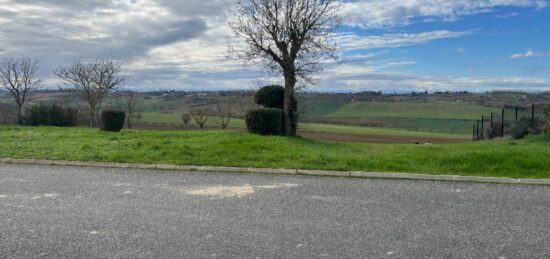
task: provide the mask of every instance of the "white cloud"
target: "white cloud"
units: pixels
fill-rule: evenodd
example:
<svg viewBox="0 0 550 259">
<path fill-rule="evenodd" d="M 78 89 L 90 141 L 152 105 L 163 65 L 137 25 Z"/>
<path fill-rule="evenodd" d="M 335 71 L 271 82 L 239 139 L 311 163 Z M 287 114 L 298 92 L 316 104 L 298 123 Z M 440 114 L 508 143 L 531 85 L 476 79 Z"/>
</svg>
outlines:
<svg viewBox="0 0 550 259">
<path fill-rule="evenodd" d="M 458 31 L 439 30 L 435 31 L 416 33 L 386 34 L 378 36 L 364 36 L 364 37 L 354 34 L 340 35 L 337 40 L 340 48 L 345 51 L 363 49 L 386 48 L 392 48 L 422 44 L 436 40 L 461 37 L 472 33 L 472 31 Z"/>
<path fill-rule="evenodd" d="M 236 61 L 226 59 L 227 41 L 233 36 L 226 23 L 231 13 L 232 0 L 88 0 L 78 1 L 56 0 L 0 0 L 0 47 L 7 49 L 5 55 L 26 55 L 40 60 L 45 82 L 56 83 L 50 72 L 59 65 L 67 63 L 73 60 L 109 56 L 123 61 L 127 70 L 132 73 L 131 87 L 145 89 L 191 89 L 195 90 L 248 89 L 258 81 L 271 80 L 260 77 L 255 69 L 246 70 Z M 342 34 L 337 39 L 342 52 L 372 49 L 385 49 L 377 52 L 344 57 L 345 64 L 337 68 L 329 67 L 323 75 L 331 90 L 348 87 L 354 89 L 365 87 L 420 87 L 443 88 L 458 85 L 468 86 L 467 82 L 480 87 L 479 79 L 460 79 L 456 78 L 421 76 L 410 73 L 380 72 L 395 69 L 405 69 L 415 64 L 415 60 L 396 57 L 392 59 L 383 58 L 390 48 L 424 44 L 432 41 L 462 37 L 474 33 L 474 31 L 455 31 L 442 29 L 416 33 L 390 33 L 367 36 L 352 34 Z M 361 0 L 344 4 L 346 24 L 370 28 L 392 27 L 407 24 L 413 21 L 440 19 L 451 20 L 464 15 L 491 11 L 494 7 L 505 6 L 546 7 L 546 1 L 536 0 Z M 536 88 L 545 85 L 538 81 L 515 80 L 516 84 L 531 84 Z M 537 56 L 541 53 L 532 51 L 517 57 Z M 492 80 L 510 86 L 514 80 L 503 81 Z M 492 83 L 497 88 L 499 83 Z"/>
<path fill-rule="evenodd" d="M 370 28 L 392 27 L 406 25 L 412 23 L 413 19 L 419 17 L 424 17 L 424 21 L 434 20 L 434 18 L 446 20 L 454 20 L 461 16 L 491 11 L 496 7 L 512 6 L 521 7 L 546 8 L 549 4 L 544 0 L 434 0 L 430 1 L 424 0 L 361 0 L 354 2 L 349 2 L 344 5 L 345 21 L 348 25 Z"/>
<path fill-rule="evenodd" d="M 550 56 L 550 51 L 538 52 L 531 49 L 530 49 L 525 53 L 519 53 L 510 55 L 510 58 L 513 59 L 522 59 L 539 57 Z"/>
</svg>

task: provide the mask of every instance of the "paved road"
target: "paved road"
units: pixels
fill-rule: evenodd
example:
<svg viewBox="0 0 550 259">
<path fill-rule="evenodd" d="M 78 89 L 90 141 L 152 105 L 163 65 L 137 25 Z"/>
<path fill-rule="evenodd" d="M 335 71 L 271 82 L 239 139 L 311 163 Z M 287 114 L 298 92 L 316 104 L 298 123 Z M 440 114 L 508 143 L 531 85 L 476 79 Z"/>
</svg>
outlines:
<svg viewBox="0 0 550 259">
<path fill-rule="evenodd" d="M 79 258 L 224 257 L 287 257 L 433 258 L 550 258 L 550 187 L 412 181 L 370 180 L 271 175 L 198 173 L 42 166 L 0 165 L 0 258 Z"/>
</svg>

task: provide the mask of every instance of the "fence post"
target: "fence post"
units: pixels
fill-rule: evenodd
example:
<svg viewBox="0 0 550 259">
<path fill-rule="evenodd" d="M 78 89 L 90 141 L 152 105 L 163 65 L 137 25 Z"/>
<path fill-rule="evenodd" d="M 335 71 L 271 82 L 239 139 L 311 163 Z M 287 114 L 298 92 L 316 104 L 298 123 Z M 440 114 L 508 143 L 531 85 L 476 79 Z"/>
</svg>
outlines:
<svg viewBox="0 0 550 259">
<path fill-rule="evenodd" d="M 476 139 L 479 140 L 480 140 L 480 130 L 479 126 L 480 122 L 479 120 L 476 120 Z"/>
<path fill-rule="evenodd" d="M 504 132 L 505 128 L 504 123 L 505 125 L 505 110 L 503 107 L 501 115 L 501 137 L 504 138 L 504 134 L 505 134 Z"/>
<path fill-rule="evenodd" d="M 531 122 L 531 126 L 534 130 L 535 124 L 535 104 L 532 104 L 532 110 L 531 114 L 532 112 Z"/>
<path fill-rule="evenodd" d="M 494 114 L 495 113 L 491 112 L 490 125 L 490 131 L 489 135 L 490 133 L 489 139 L 492 139 L 493 137 L 492 133 L 493 135 L 494 123 Z"/>
<path fill-rule="evenodd" d="M 472 137 L 472 141 L 476 141 L 476 126 L 477 125 L 473 124 Z"/>
<path fill-rule="evenodd" d="M 483 115 L 481 115 L 481 139 L 485 139 L 485 116 Z"/>
<path fill-rule="evenodd" d="M 515 108 L 515 120 L 517 123 L 518 119 L 518 114 L 519 108 L 517 105 Z"/>
</svg>

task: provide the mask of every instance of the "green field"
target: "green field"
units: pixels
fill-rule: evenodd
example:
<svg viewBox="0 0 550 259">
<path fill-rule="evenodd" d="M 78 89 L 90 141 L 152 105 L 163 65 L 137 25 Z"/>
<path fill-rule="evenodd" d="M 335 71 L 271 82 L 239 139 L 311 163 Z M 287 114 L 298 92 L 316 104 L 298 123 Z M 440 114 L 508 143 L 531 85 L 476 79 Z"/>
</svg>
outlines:
<svg viewBox="0 0 550 259">
<path fill-rule="evenodd" d="M 462 139 L 470 138 L 470 135 L 458 134 L 451 134 L 432 132 L 416 131 L 393 129 L 383 128 L 367 127 L 327 124 L 301 123 L 299 126 L 300 130 L 332 133 L 355 134 L 380 135 L 389 136 L 404 136 L 427 137 L 461 138 Z M 159 123 L 182 125 L 182 122 L 179 115 L 175 114 L 155 113 L 143 113 L 142 122 Z M 232 119 L 230 123 L 229 127 L 235 129 L 245 129 L 245 122 L 241 119 Z M 207 123 L 207 127 L 212 128 L 219 128 L 219 118 L 215 117 L 210 117 Z M 195 125 L 195 122 L 191 121 L 189 125 Z"/>
<path fill-rule="evenodd" d="M 498 141 L 443 145 L 352 144 L 313 141 L 300 138 L 282 137 L 265 137 L 230 131 L 203 131 L 171 132 L 149 131 L 124 131 L 120 133 L 102 132 L 96 129 L 78 128 L 0 126 L 0 158 L 24 158 L 135 163 L 154 163 L 188 165 L 232 166 L 243 167 L 342 170 L 376 171 L 385 172 L 408 172 L 432 174 L 448 174 L 526 178 L 550 178 L 550 136 L 532 137 L 519 141 Z"/>
<path fill-rule="evenodd" d="M 492 112 L 496 113 L 500 113 L 500 109 L 465 103 L 438 102 L 428 103 L 398 102 L 358 102 L 348 104 L 343 106 L 337 111 L 328 115 L 328 117 L 353 117 L 376 118 L 416 118 L 439 119 L 468 120 L 472 120 L 479 119 L 481 115 L 486 115 Z"/>
<path fill-rule="evenodd" d="M 181 115 L 172 113 L 159 113 L 150 112 L 146 113 L 142 113 L 142 117 L 141 122 L 157 123 L 161 123 L 179 125 L 183 125 L 183 122 L 181 118 Z M 214 128 L 220 128 L 220 117 L 209 117 L 205 127 Z M 229 128 L 233 128 L 244 129 L 245 127 L 245 123 L 242 119 L 238 119 L 232 118 L 229 124 Z M 189 123 L 189 125 L 197 125 L 192 119 Z"/>
</svg>

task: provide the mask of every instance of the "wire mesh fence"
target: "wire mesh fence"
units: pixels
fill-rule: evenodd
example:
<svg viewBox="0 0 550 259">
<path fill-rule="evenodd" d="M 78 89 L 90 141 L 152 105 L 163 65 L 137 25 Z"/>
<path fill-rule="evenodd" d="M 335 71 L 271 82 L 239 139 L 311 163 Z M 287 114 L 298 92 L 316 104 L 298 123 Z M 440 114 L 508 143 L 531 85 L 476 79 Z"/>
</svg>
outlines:
<svg viewBox="0 0 550 259">
<path fill-rule="evenodd" d="M 532 104 L 527 106 L 515 106 L 505 105 L 501 110 L 501 112 L 486 114 L 482 115 L 479 120 L 476 120 L 472 127 L 472 137 L 473 141 L 507 137 L 508 136 L 514 136 L 515 132 L 518 128 L 527 129 L 533 132 L 539 132 L 546 131 L 548 124 L 544 119 L 547 117 L 544 111 L 544 105 L 536 104 Z"/>
</svg>

